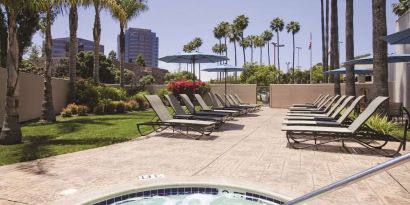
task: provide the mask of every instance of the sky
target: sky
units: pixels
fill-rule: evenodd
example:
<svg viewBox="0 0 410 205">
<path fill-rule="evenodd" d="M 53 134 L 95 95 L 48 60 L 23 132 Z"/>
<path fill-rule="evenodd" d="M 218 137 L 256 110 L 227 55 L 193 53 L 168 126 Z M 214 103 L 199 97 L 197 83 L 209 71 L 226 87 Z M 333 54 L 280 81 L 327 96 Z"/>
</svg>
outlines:
<svg viewBox="0 0 410 205">
<path fill-rule="evenodd" d="M 300 66 L 306 69 L 310 67 L 310 52 L 308 48 L 310 36 L 312 32 L 312 57 L 313 65 L 321 61 L 321 45 L 320 0 L 195 0 L 148 0 L 149 10 L 143 13 L 129 22 L 128 27 L 151 29 L 159 38 L 159 57 L 174 54 L 181 51 L 183 46 L 194 38 L 199 36 L 203 41 L 203 45 L 199 48 L 200 52 L 212 53 L 212 46 L 218 42 L 213 36 L 213 29 L 219 22 L 224 21 L 232 22 L 235 17 L 243 14 L 249 17 L 249 27 L 244 31 L 245 35 L 258 35 L 270 27 L 270 21 L 277 17 L 284 19 L 285 24 L 291 21 L 298 21 L 301 26 L 301 31 L 295 35 L 296 46 L 303 47 L 300 51 Z M 354 26 L 355 56 L 372 52 L 372 0 L 356 0 L 354 4 Z M 102 11 L 101 16 L 102 29 L 101 36 L 101 42 L 105 47 L 106 56 L 111 50 L 117 51 L 117 36 L 119 32 L 119 24 L 111 15 L 109 11 Z M 78 38 L 93 40 L 92 32 L 94 17 L 94 9 L 81 7 L 79 13 Z M 292 35 L 285 30 L 279 34 L 281 43 L 286 46 L 280 49 L 281 70 L 286 70 L 286 62 L 292 62 Z M 339 20 L 339 41 L 343 42 L 340 47 L 340 61 L 345 62 L 345 1 L 341 0 L 338 4 Z M 68 13 L 58 16 L 52 28 L 53 38 L 69 37 Z M 397 18 L 392 12 L 391 4 L 399 0 L 387 0 L 387 22 L 388 34 L 395 32 L 395 22 Z M 165 63 L 160 61 L 158 66 L 172 72 L 178 70 L 178 64 Z M 228 63 L 234 65 L 234 49 L 232 43 L 228 47 L 228 57 L 232 60 Z M 201 73 L 202 80 L 208 80 L 212 78 L 216 78 L 216 74 L 203 72 Z M 242 50 L 238 45 L 237 56 L 239 66 L 243 65 L 243 57 Z M 33 42 L 38 45 L 42 45 L 43 37 L 38 33 L 33 37 Z M 263 63 L 268 64 L 266 46 L 263 50 Z M 259 48 L 254 51 L 254 61 L 259 61 Z M 271 62 L 273 65 L 273 48 L 271 44 Z M 213 64 L 202 64 L 202 68 L 213 66 Z M 250 59 L 250 49 L 247 49 L 246 56 Z M 394 52 L 394 47 L 389 46 L 389 53 Z M 296 52 L 295 65 L 296 67 L 298 60 Z M 273 38 L 276 42 L 276 33 Z"/>
</svg>

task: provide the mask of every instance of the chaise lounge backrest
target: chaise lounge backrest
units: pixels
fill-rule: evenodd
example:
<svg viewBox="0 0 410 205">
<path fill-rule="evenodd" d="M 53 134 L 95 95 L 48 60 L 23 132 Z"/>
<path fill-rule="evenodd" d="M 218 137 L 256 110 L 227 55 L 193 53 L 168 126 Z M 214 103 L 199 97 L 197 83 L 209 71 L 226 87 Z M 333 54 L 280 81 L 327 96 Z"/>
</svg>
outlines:
<svg viewBox="0 0 410 205">
<path fill-rule="evenodd" d="M 194 94 L 195 97 L 197 101 L 204 111 L 205 110 L 212 110 L 205 102 L 202 97 L 203 96 L 201 96 L 198 94 Z"/>
<path fill-rule="evenodd" d="M 327 114 L 326 112 L 327 116 L 330 116 L 333 111 L 335 111 L 339 106 L 342 102 L 347 96 L 344 95 L 340 97 L 331 107 L 327 112 Z"/>
<path fill-rule="evenodd" d="M 186 115 L 186 113 L 183 109 L 183 108 L 179 103 L 177 99 L 174 95 L 165 95 L 165 97 L 173 108 L 176 114 L 179 115 Z"/>
<path fill-rule="evenodd" d="M 151 106 L 154 111 L 160 120 L 164 122 L 170 120 L 174 119 L 173 118 L 165 106 L 160 98 L 156 95 L 145 95 L 146 100 L 147 99 Z"/>
<path fill-rule="evenodd" d="M 371 117 L 380 106 L 384 102 L 390 97 L 380 96 L 376 98 L 367 106 L 367 107 L 353 122 L 348 128 L 350 131 L 354 133 L 355 132 Z"/>
<path fill-rule="evenodd" d="M 358 97 L 350 104 L 350 105 L 345 111 L 338 119 L 337 122 L 339 123 L 343 123 L 345 121 L 352 111 L 353 111 L 360 101 L 364 96 L 363 95 Z M 337 114 L 339 114 L 346 105 L 342 106 L 330 117 L 336 118 Z M 353 96 L 348 96 L 351 97 L 353 98 Z M 348 103 L 347 101 L 346 104 Z"/>
<path fill-rule="evenodd" d="M 191 114 L 195 113 L 196 111 L 195 112 L 195 107 L 194 105 L 186 94 L 180 94 L 180 96 L 188 110 Z"/>
<path fill-rule="evenodd" d="M 208 94 L 210 98 L 213 105 L 213 107 L 223 107 L 222 103 L 218 100 L 212 92 L 208 92 Z"/>
</svg>

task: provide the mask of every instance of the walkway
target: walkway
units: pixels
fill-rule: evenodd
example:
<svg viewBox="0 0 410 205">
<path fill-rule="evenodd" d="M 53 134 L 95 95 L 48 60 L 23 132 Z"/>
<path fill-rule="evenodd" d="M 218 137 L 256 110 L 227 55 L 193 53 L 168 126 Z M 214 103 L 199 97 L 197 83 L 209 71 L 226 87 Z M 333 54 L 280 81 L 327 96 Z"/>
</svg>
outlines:
<svg viewBox="0 0 410 205">
<path fill-rule="evenodd" d="M 120 144 L 58 156 L 30 162 L 4 166 L 0 167 L 0 204 L 56 204 L 55 200 L 61 200 L 73 198 L 77 195 L 120 184 L 133 182 L 143 184 L 137 177 L 147 174 L 164 174 L 166 178 L 183 178 L 187 179 L 204 178 L 212 179 L 219 178 L 261 185 L 272 191 L 292 198 L 352 174 L 358 171 L 389 159 L 368 153 L 365 149 L 357 148 L 349 149 L 349 152 L 357 152 L 357 154 L 346 153 L 337 142 L 333 145 L 322 146 L 317 150 L 296 150 L 288 148 L 284 133 L 280 131 L 281 121 L 287 110 L 264 108 L 261 112 L 237 119 L 226 124 L 223 128 L 224 132 L 216 132 L 210 137 L 206 137 L 201 140 L 192 140 L 184 136 L 167 133 L 163 133 Z M 406 205 L 410 204 L 410 162 L 401 166 L 375 176 L 321 198 L 320 204 L 385 204 Z"/>
</svg>

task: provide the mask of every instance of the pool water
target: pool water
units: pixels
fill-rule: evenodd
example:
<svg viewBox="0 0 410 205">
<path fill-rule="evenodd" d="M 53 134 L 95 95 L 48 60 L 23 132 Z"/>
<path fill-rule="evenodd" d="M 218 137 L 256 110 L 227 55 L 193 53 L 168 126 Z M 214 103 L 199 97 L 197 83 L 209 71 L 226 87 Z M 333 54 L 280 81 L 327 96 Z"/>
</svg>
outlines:
<svg viewBox="0 0 410 205">
<path fill-rule="evenodd" d="M 235 205 L 259 205 L 263 204 L 270 205 L 275 205 L 279 204 L 265 200 L 243 195 L 237 194 L 222 193 L 222 194 L 213 195 L 207 194 L 201 194 L 179 195 L 162 196 L 144 197 L 137 197 L 114 203 L 116 205 L 228 205 L 226 204 Z"/>
</svg>

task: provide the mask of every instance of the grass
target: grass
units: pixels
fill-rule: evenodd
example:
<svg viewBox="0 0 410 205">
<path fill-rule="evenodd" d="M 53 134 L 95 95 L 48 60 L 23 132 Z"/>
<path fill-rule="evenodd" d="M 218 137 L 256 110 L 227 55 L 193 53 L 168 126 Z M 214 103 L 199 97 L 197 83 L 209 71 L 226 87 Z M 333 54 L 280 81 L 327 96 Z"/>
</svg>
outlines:
<svg viewBox="0 0 410 205">
<path fill-rule="evenodd" d="M 136 129 L 136 123 L 148 121 L 152 119 L 155 114 L 151 111 L 144 111 L 144 112 L 110 115 L 89 116 L 65 118 L 58 117 L 57 122 L 48 124 L 30 123 L 22 127 L 23 137 L 23 143 L 15 145 L 0 145 L 0 165 L 3 165 L 32 160 L 68 153 L 94 148 L 122 142 L 137 138 L 139 135 Z M 144 127 L 143 132 L 150 132 L 150 127 Z"/>
</svg>

